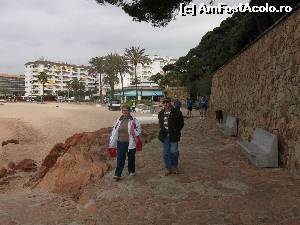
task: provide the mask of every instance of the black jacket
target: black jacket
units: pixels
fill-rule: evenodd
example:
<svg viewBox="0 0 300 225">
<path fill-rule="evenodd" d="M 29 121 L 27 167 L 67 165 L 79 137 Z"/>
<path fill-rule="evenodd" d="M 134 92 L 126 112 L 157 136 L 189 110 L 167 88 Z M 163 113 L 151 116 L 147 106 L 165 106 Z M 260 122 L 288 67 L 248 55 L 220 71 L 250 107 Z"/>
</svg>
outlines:
<svg viewBox="0 0 300 225">
<path fill-rule="evenodd" d="M 171 143 L 172 142 L 176 142 L 180 141 L 181 133 L 181 129 L 182 129 L 184 125 L 184 121 L 183 116 L 181 111 L 172 107 L 169 117 L 168 122 L 168 133 L 164 126 L 164 114 L 165 110 L 163 109 L 159 112 L 158 116 L 160 128 L 159 136 L 158 137 L 161 142 L 165 142 L 164 141 L 168 134 L 169 134 Z"/>
</svg>

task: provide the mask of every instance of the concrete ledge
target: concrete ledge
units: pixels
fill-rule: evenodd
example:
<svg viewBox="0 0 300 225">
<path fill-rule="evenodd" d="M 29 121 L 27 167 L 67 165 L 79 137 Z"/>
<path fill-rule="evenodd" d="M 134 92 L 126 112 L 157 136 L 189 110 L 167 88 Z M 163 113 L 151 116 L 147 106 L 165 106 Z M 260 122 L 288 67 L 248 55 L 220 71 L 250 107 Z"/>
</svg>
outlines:
<svg viewBox="0 0 300 225">
<path fill-rule="evenodd" d="M 241 146 L 243 154 L 257 167 L 278 167 L 278 145 L 277 136 L 262 129 L 258 128 L 254 131 L 254 136 L 251 142 L 240 140 L 236 142 Z"/>
</svg>

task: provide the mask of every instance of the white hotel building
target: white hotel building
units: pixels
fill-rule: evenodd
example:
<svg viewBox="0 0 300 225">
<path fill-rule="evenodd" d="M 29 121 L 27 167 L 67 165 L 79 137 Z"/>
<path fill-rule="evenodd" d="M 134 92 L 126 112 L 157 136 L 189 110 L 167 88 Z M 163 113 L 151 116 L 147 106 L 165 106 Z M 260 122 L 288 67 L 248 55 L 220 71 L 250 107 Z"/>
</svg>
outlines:
<svg viewBox="0 0 300 225">
<path fill-rule="evenodd" d="M 45 94 L 49 94 L 56 95 L 57 91 L 67 91 L 67 82 L 72 81 L 74 77 L 84 83 L 86 90 L 91 90 L 97 88 L 98 83 L 98 79 L 92 76 L 88 75 L 87 68 L 86 66 L 66 64 L 67 63 L 58 63 L 42 60 L 38 60 L 33 62 L 29 62 L 25 64 L 25 96 L 33 96 L 42 94 L 42 87 L 40 83 L 37 78 L 40 72 L 46 72 L 49 76 L 48 82 L 45 84 L 44 91 Z"/>
<path fill-rule="evenodd" d="M 59 63 L 43 60 L 45 59 L 41 59 L 31 62 L 27 62 L 25 65 L 25 96 L 34 96 L 42 94 L 42 87 L 40 83 L 37 78 L 40 72 L 46 72 L 49 76 L 48 82 L 44 85 L 44 94 L 49 94 L 56 95 L 58 91 L 67 91 L 67 82 L 72 81 L 74 77 L 83 82 L 86 90 L 92 90 L 99 87 L 99 77 L 95 77 L 88 74 L 88 67 L 81 65 L 75 65 L 64 63 Z M 158 88 L 158 85 L 150 81 L 150 77 L 158 73 L 163 73 L 162 68 L 166 65 L 175 63 L 176 59 L 169 57 L 162 57 L 156 55 L 148 57 L 151 59 L 151 63 L 143 66 L 140 64 L 137 65 L 137 76 L 140 82 L 138 85 L 140 87 Z M 130 87 L 134 81 L 134 72 L 131 74 L 124 74 L 124 87 L 130 88 Z M 106 84 L 103 88 L 104 95 L 106 90 L 109 88 Z M 114 88 L 121 89 L 121 82 Z M 106 75 L 104 74 L 102 78 Z"/>
</svg>

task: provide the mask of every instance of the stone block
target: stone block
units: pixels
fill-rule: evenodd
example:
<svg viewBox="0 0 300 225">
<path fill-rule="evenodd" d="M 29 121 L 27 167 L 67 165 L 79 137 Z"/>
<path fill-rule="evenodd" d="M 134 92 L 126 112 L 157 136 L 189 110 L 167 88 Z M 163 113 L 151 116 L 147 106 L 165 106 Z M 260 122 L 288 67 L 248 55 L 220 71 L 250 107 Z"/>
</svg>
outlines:
<svg viewBox="0 0 300 225">
<path fill-rule="evenodd" d="M 232 116 L 227 115 L 226 120 L 224 128 L 224 134 L 227 136 L 237 136 L 237 118 Z"/>
<path fill-rule="evenodd" d="M 242 148 L 242 150 L 245 156 L 257 167 L 278 167 L 278 143 L 277 136 L 260 128 L 256 128 L 254 132 L 254 134 L 253 138 L 250 142 L 241 140 L 237 141 L 237 142 Z"/>
</svg>

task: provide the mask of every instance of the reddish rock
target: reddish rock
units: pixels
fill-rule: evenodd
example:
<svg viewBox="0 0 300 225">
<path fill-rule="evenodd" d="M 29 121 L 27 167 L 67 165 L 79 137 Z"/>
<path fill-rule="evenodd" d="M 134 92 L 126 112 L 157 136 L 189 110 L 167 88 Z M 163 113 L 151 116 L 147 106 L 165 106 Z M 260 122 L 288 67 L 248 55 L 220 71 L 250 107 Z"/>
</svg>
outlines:
<svg viewBox="0 0 300 225">
<path fill-rule="evenodd" d="M 18 170 L 25 171 L 23 172 L 36 171 L 37 169 L 37 165 L 35 161 L 31 159 L 25 159 L 23 160 L 16 165 L 15 169 Z"/>
<path fill-rule="evenodd" d="M 95 132 L 87 132 L 76 134 L 66 139 L 65 143 L 57 143 L 43 161 L 36 175 L 25 185 L 28 186 L 37 187 L 51 192 L 72 194 L 73 196 L 77 196 L 81 189 L 87 185 L 94 182 L 103 176 L 111 167 L 111 158 L 108 153 L 107 148 L 112 128 L 103 128 Z M 157 126 L 146 125 L 141 136 L 142 140 L 146 140 L 149 141 L 151 137 L 154 137 L 152 129 Z"/>
<path fill-rule="evenodd" d="M 8 171 L 7 169 L 7 175 L 12 175 L 16 173 L 16 171 L 14 170 L 9 169 Z"/>
<path fill-rule="evenodd" d="M 3 167 L 0 169 L 0 178 L 6 177 L 7 175 L 7 169 Z"/>
<path fill-rule="evenodd" d="M 4 146 L 10 143 L 19 144 L 19 140 L 11 139 L 9 140 L 7 140 L 2 142 L 2 146 Z"/>
<path fill-rule="evenodd" d="M 96 144 L 101 142 L 97 139 L 101 138 L 101 135 L 97 135 L 97 131 L 92 133 L 88 133 L 76 134 L 66 140 L 64 147 L 64 154 L 60 157 L 58 157 L 54 165 L 43 164 L 38 174 L 41 178 L 41 173 L 47 171 L 42 179 L 38 179 L 38 187 L 50 191 L 58 193 L 68 193 L 75 194 L 79 192 L 81 188 L 94 181 L 102 177 L 107 170 L 109 169 L 107 153 L 102 151 L 104 149 Z"/>
<path fill-rule="evenodd" d="M 12 161 L 9 162 L 7 167 L 12 170 L 14 170 L 16 168 L 16 164 Z"/>
</svg>

